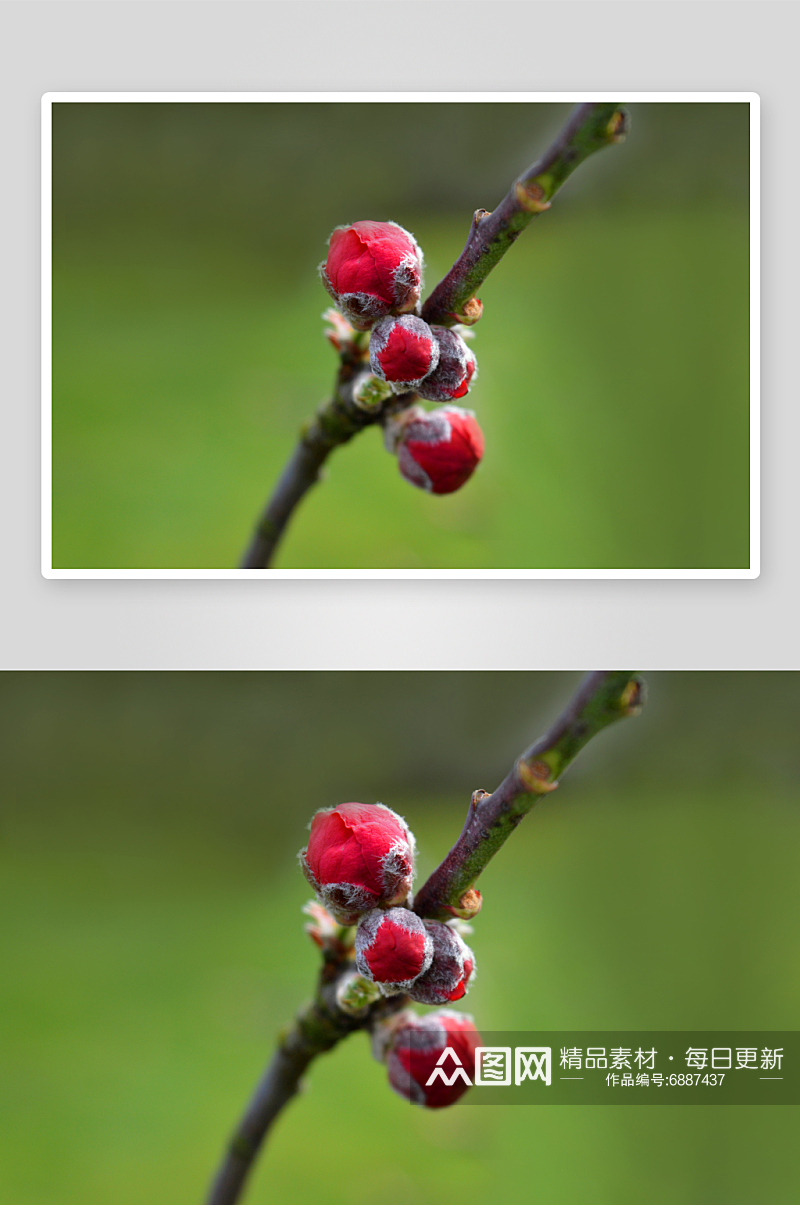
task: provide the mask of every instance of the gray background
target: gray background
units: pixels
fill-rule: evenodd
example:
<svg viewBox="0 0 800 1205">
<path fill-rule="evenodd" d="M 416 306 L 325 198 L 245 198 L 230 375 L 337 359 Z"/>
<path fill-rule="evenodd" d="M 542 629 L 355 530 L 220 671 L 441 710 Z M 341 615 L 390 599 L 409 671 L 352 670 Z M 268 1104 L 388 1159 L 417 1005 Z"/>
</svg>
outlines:
<svg viewBox="0 0 800 1205">
<path fill-rule="evenodd" d="M 0 192 L 4 267 L 0 322 L 3 423 L 0 481 L 4 560 L 1 667 L 64 667 L 566 668 L 619 662 L 675 668 L 797 667 L 797 415 L 796 359 L 797 175 L 795 102 L 797 7 L 782 3 L 463 3 L 3 3 L 0 8 L 4 188 Z M 762 575 L 756 582 L 562 582 L 46 581 L 40 577 L 39 371 L 39 99 L 45 91 L 248 91 L 339 90 L 535 91 L 576 89 L 754 91 L 762 97 L 763 203 Z"/>
</svg>

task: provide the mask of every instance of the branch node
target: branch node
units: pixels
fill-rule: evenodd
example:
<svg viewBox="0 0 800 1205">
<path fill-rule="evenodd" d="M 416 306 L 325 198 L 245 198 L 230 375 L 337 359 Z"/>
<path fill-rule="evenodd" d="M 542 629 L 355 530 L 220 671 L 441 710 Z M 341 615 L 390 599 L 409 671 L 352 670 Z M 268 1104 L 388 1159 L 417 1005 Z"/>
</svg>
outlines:
<svg viewBox="0 0 800 1205">
<path fill-rule="evenodd" d="M 646 695 L 644 683 L 641 678 L 632 678 L 625 687 L 620 697 L 620 708 L 624 716 L 634 716 L 640 713 L 646 700 Z"/>
<path fill-rule="evenodd" d="M 452 318 L 454 322 L 464 326 L 471 326 L 478 322 L 483 313 L 483 305 L 480 299 L 473 296 L 463 305 L 459 311 L 451 311 L 448 316 Z"/>
<path fill-rule="evenodd" d="M 448 913 L 453 917 L 463 920 L 470 920 L 478 914 L 482 907 L 482 895 L 478 890 L 471 888 L 463 893 L 455 905 L 441 904 L 442 911 Z"/>
<path fill-rule="evenodd" d="M 529 764 L 521 758 L 517 763 L 517 771 L 523 787 L 528 793 L 537 794 L 546 794 L 556 789 L 559 785 L 557 781 L 550 781 L 551 769 L 544 761 L 536 760 Z"/>
<path fill-rule="evenodd" d="M 618 109 L 612 116 L 606 128 L 607 137 L 610 143 L 618 143 L 624 140 L 630 128 L 630 118 L 628 112 L 623 109 Z"/>
<path fill-rule="evenodd" d="M 545 211 L 550 208 L 551 202 L 545 199 L 545 191 L 537 182 L 520 179 L 515 183 L 514 190 L 516 199 L 521 208 L 530 214 L 537 214 Z"/>
</svg>

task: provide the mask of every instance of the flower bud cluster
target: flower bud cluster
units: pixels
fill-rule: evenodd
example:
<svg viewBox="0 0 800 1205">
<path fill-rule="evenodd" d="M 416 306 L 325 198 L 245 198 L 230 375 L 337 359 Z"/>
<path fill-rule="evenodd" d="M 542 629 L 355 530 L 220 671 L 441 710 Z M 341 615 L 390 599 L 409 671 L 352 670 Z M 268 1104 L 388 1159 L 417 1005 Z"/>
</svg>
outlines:
<svg viewBox="0 0 800 1205">
<path fill-rule="evenodd" d="M 422 920 L 407 908 L 393 908 L 387 911 L 377 910 L 364 916 L 359 923 L 355 941 L 356 965 L 363 976 L 378 985 L 383 995 L 389 996 L 404 992 L 417 1002 L 430 1005 L 438 1005 L 455 1001 L 464 996 L 474 975 L 475 963 L 474 956 L 457 932 L 447 924 L 436 921 Z"/>
<path fill-rule="evenodd" d="M 411 909 L 415 848 L 414 838 L 403 819 L 382 804 L 347 803 L 317 812 L 311 822 L 308 846 L 299 854 L 301 865 L 320 902 L 306 908 L 320 930 L 318 944 L 347 961 L 347 930 L 327 933 L 335 921 L 341 926 L 357 926 L 354 943 L 356 973 L 349 969 L 338 984 L 337 1003 L 342 1010 L 355 1016 L 365 1015 L 373 1000 L 405 993 L 415 1002 L 436 1006 L 462 999 L 475 975 L 475 957 L 457 930 L 463 923 L 420 919 Z M 407 1010 L 377 1024 L 373 1035 L 387 1064 L 391 1087 L 415 1102 L 435 1108 L 451 1103 L 466 1089 L 462 1077 L 454 1086 L 438 1081 L 430 1090 L 424 1086 L 442 1051 L 453 1042 L 469 1064 L 477 1037 L 471 1018 L 447 1012 L 421 1018 Z"/>
<path fill-rule="evenodd" d="M 476 357 L 461 336 L 448 328 L 428 324 L 421 318 L 412 314 L 384 318 L 373 327 L 370 339 L 370 363 L 373 373 L 391 386 L 395 394 L 413 390 L 426 400 L 441 403 L 460 398 L 468 392 L 477 369 Z"/>
<path fill-rule="evenodd" d="M 363 221 L 336 228 L 331 236 L 327 260 L 320 267 L 321 278 L 341 313 L 356 330 L 370 331 L 369 360 L 373 376 L 398 395 L 413 392 L 428 401 L 442 405 L 466 396 L 477 373 L 477 360 L 460 333 L 446 327 L 428 324 L 419 316 L 423 266 L 422 251 L 413 236 L 397 223 Z M 397 432 L 386 442 L 390 450 L 397 453 L 401 475 L 411 483 L 438 495 L 458 490 L 471 475 L 483 455 L 483 436 L 473 413 L 450 407 L 455 420 L 442 426 L 435 411 L 429 415 L 420 407 L 414 407 L 417 429 L 406 441 Z M 474 298 L 468 306 L 471 323 L 481 315 L 480 302 Z M 411 448 L 411 442 L 427 444 L 424 450 Z M 356 401 L 363 407 L 363 388 Z"/>
</svg>

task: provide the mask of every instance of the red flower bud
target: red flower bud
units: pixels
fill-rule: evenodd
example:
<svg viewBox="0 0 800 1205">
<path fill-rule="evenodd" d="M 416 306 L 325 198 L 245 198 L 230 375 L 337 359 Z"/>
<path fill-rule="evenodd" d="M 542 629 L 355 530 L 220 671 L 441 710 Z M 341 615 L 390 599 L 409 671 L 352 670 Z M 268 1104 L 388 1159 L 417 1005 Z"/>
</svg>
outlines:
<svg viewBox="0 0 800 1205">
<path fill-rule="evenodd" d="M 384 995 L 393 995 L 405 990 L 429 967 L 433 954 L 433 943 L 422 921 L 412 912 L 405 908 L 396 907 L 385 911 L 377 910 L 360 919 L 355 941 L 356 965 L 362 975 L 379 985 Z"/>
<path fill-rule="evenodd" d="M 474 354 L 460 335 L 447 328 L 435 326 L 431 328 L 439 345 L 439 360 L 436 369 L 427 376 L 417 390 L 424 399 L 436 402 L 444 402 L 462 397 L 469 391 L 477 370 L 477 362 Z"/>
<path fill-rule="evenodd" d="M 483 435 L 472 411 L 452 406 L 446 406 L 434 412 L 426 412 L 422 407 L 416 406 L 407 409 L 386 425 L 386 444 L 389 451 L 396 451 L 401 475 L 412 484 L 435 494 L 448 494 L 460 488 L 470 477 L 482 458 L 484 447 Z"/>
<path fill-rule="evenodd" d="M 422 252 L 413 236 L 394 222 L 361 221 L 348 226 L 337 227 L 331 235 L 327 260 L 320 268 L 323 283 L 344 315 L 356 329 L 367 330 L 381 317 L 413 310 L 419 301 L 422 281 Z"/>
<path fill-rule="evenodd" d="M 425 921 L 424 926 L 433 941 L 433 957 L 428 968 L 408 990 L 410 997 L 419 1003 L 434 1005 L 457 1001 L 464 996 L 475 973 L 475 961 L 473 953 L 454 929 L 438 921 Z"/>
<path fill-rule="evenodd" d="M 430 1108 L 440 1108 L 453 1104 L 473 1084 L 475 1069 L 475 1048 L 480 1042 L 480 1036 L 470 1016 L 445 1009 L 421 1017 L 407 1010 L 395 1018 L 383 1056 L 386 1060 L 390 1086 L 402 1096 L 414 1103 Z M 386 1039 L 378 1038 L 378 1053 L 381 1043 Z"/>
<path fill-rule="evenodd" d="M 355 925 L 362 914 L 379 906 L 390 906 L 401 903 L 407 896 L 412 884 L 414 865 L 414 839 L 403 819 L 382 804 L 345 803 L 334 808 L 321 810 L 312 818 L 308 847 L 299 854 L 303 871 L 324 905 L 342 925 Z"/>
<path fill-rule="evenodd" d="M 416 389 L 438 363 L 439 347 L 430 327 L 420 318 L 410 314 L 385 318 L 373 328 L 370 338 L 370 363 L 373 373 L 391 384 L 397 393 Z"/>
</svg>

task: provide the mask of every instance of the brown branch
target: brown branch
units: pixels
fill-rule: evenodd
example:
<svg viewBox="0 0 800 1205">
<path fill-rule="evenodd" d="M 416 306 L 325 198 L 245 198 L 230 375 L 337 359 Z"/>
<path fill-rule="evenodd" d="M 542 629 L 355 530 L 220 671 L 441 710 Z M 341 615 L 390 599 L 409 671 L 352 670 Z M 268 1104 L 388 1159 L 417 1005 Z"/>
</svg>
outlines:
<svg viewBox="0 0 800 1205">
<path fill-rule="evenodd" d="M 409 999 L 404 995 L 379 1000 L 358 1017 L 344 1012 L 336 1003 L 336 984 L 340 975 L 353 970 L 350 951 L 341 950 L 337 955 L 326 954 L 316 998 L 299 1013 L 293 1025 L 282 1038 L 230 1140 L 223 1160 L 211 1186 L 205 1205 L 236 1205 L 260 1150 L 276 1118 L 299 1090 L 302 1075 L 315 1057 L 328 1051 L 351 1033 L 371 1026 L 380 1018 L 405 1007 Z"/>
<path fill-rule="evenodd" d="M 275 1118 L 298 1090 L 301 1075 L 314 1056 L 310 1053 L 306 1056 L 293 1058 L 280 1047 L 275 1053 L 256 1089 L 231 1141 L 227 1154 L 217 1174 L 207 1200 L 207 1205 L 230 1205 L 238 1199 L 260 1148 Z"/>
<path fill-rule="evenodd" d="M 300 439 L 258 521 L 250 544 L 241 562 L 241 568 L 256 569 L 269 567 L 278 544 L 295 509 L 306 494 L 320 478 L 320 471 L 333 450 L 349 441 L 364 428 L 382 422 L 391 414 L 408 406 L 415 395 L 407 393 L 392 396 L 372 404 L 359 403 L 354 396 L 354 387 L 368 367 L 363 336 L 353 331 L 354 341 L 342 345 L 340 366 L 333 398 L 319 409 L 315 418 L 304 426 Z"/>
<path fill-rule="evenodd" d="M 295 508 L 309 490 L 319 479 L 322 466 L 335 445 L 321 439 L 309 439 L 304 435 L 291 456 L 260 518 L 249 546 L 241 563 L 241 567 L 247 569 L 264 568 L 269 566 L 280 538 Z"/>
</svg>

